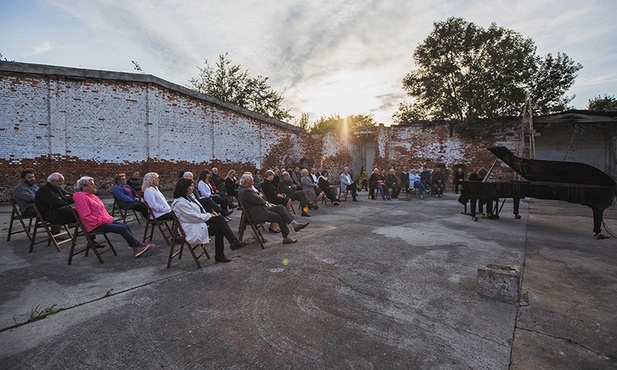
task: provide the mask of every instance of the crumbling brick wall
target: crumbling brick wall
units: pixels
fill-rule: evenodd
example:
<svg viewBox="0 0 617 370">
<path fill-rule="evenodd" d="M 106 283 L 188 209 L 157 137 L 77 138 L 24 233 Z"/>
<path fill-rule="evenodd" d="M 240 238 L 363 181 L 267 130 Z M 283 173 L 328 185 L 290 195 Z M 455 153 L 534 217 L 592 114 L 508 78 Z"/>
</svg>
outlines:
<svg viewBox="0 0 617 370">
<path fill-rule="evenodd" d="M 356 179 L 362 166 L 399 170 L 405 165 L 410 167 L 441 166 L 450 175 L 455 165 L 464 165 L 468 172 L 480 167 L 490 168 L 496 158 L 485 149 L 498 144 L 516 150 L 515 129 L 521 120 L 506 118 L 484 123 L 498 128 L 490 135 L 475 136 L 458 132 L 453 122 L 425 122 L 409 125 L 380 126 L 349 135 L 333 132 L 318 135 L 305 133 L 302 129 L 215 99 L 150 75 L 88 70 L 0 61 L 0 201 L 6 201 L 23 168 L 34 168 L 40 183 L 52 172 L 58 171 L 64 174 L 70 186 L 82 175 L 94 176 L 101 191 L 109 191 L 115 173 L 138 170 L 143 174 L 153 171 L 160 173 L 162 189 L 171 189 L 179 171 L 190 171 L 197 175 L 204 169 L 217 166 L 223 176 L 231 169 L 241 172 L 274 167 L 289 169 L 297 165 L 307 167 L 323 167 L 331 172 L 331 180 L 336 183 L 343 166 L 349 166 Z M 615 127 L 605 128 L 601 125 L 593 130 L 607 130 L 610 137 L 608 163 L 614 172 Z M 494 178 L 514 177 L 512 171 L 499 162 L 494 172 Z"/>
<path fill-rule="evenodd" d="M 303 130 L 296 127 L 217 100 L 148 75 L 95 71 L 7 62 L 0 62 L 0 171 L 0 200 L 6 200 L 11 189 L 19 180 L 19 171 L 29 167 L 35 168 L 39 182 L 56 170 L 64 174 L 68 184 L 73 184 L 82 175 L 94 176 L 102 191 L 111 187 L 114 173 L 138 170 L 143 174 L 152 170 L 161 174 L 163 188 L 172 188 L 179 170 L 188 170 L 197 174 L 203 169 L 218 166 L 223 175 L 231 168 L 241 172 L 261 167 L 270 152 L 284 151 L 289 163 L 301 160 Z"/>
</svg>

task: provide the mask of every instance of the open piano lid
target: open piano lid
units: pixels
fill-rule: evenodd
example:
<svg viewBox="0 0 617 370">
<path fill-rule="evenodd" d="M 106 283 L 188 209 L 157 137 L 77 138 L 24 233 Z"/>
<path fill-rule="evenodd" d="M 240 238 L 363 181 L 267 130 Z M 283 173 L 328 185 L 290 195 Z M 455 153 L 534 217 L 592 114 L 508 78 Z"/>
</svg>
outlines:
<svg viewBox="0 0 617 370">
<path fill-rule="evenodd" d="M 612 187 L 616 186 L 616 182 L 608 175 L 602 171 L 590 165 L 584 163 L 520 158 L 503 146 L 493 147 L 487 149 L 524 178 L 529 181 L 548 182 L 591 185 Z"/>
</svg>

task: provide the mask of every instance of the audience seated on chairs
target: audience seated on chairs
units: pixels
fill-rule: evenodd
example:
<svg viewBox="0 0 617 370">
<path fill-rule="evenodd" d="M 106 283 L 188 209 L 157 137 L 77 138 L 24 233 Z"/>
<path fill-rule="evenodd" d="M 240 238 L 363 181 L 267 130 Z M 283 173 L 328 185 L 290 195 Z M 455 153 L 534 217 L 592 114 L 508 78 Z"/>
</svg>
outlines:
<svg viewBox="0 0 617 370">
<path fill-rule="evenodd" d="M 302 211 L 301 216 L 306 217 L 310 217 L 310 214 L 308 212 L 308 207 L 309 201 L 305 193 L 302 189 L 301 185 L 297 185 L 292 182 L 291 176 L 288 171 L 284 171 L 281 176 L 281 180 L 279 181 L 278 190 L 280 193 L 284 194 L 289 198 L 295 201 L 300 201 L 300 207 Z"/>
<path fill-rule="evenodd" d="M 369 184 L 368 180 L 369 176 L 367 171 L 366 166 L 362 166 L 362 168 L 359 177 L 358 182 L 360 189 L 362 189 L 366 191 L 369 191 Z"/>
<path fill-rule="evenodd" d="M 240 182 L 239 195 L 238 199 L 243 205 L 249 214 L 254 223 L 275 222 L 280 226 L 283 239 L 283 244 L 288 244 L 295 243 L 297 240 L 290 237 L 288 225 L 291 225 L 296 232 L 306 227 L 309 223 L 298 223 L 282 205 L 272 205 L 256 195 L 253 191 L 253 177 L 249 174 L 244 174 L 241 178 Z"/>
<path fill-rule="evenodd" d="M 232 213 L 231 211 L 226 212 L 222 210 L 222 209 L 211 197 L 207 198 L 202 196 L 196 186 L 193 190 L 193 194 L 195 198 L 202 206 L 207 212 L 215 212 L 225 217 L 226 217 Z M 192 172 L 186 172 L 183 174 L 183 178 L 189 179 L 194 182 L 194 176 Z"/>
<path fill-rule="evenodd" d="M 301 176 L 302 178 L 301 170 L 299 166 L 296 166 L 293 171 L 291 171 L 289 172 L 291 179 L 292 184 L 293 184 L 299 187 L 296 189 L 297 190 L 301 188 Z"/>
<path fill-rule="evenodd" d="M 173 220 L 173 217 L 171 213 L 171 209 L 165 197 L 158 188 L 159 182 L 160 182 L 158 173 L 151 172 L 144 175 L 142 187 L 144 190 L 144 200 L 149 206 L 157 220 Z"/>
<path fill-rule="evenodd" d="M 329 174 L 327 170 L 323 170 L 320 175 L 318 179 L 318 185 L 320 189 L 331 202 L 334 206 L 338 206 L 339 204 L 338 202 L 336 188 L 331 185 L 328 180 L 328 174 Z"/>
<path fill-rule="evenodd" d="M 100 232 L 120 234 L 134 251 L 134 256 L 139 257 L 145 252 L 153 248 L 155 244 L 140 243 L 134 236 L 128 225 L 117 221 L 108 213 L 103 202 L 99 197 L 95 195 L 96 188 L 94 178 L 85 176 L 79 179 L 76 184 L 76 191 L 73 196 L 76 210 L 87 232 Z"/>
<path fill-rule="evenodd" d="M 238 192 L 237 192 L 239 184 L 238 185 L 238 180 L 236 176 L 236 171 L 232 169 L 230 169 L 227 174 L 225 178 L 225 185 L 226 193 L 228 196 L 232 196 L 237 198 Z M 235 205 L 230 205 L 230 207 L 235 207 Z"/>
<path fill-rule="evenodd" d="M 314 167 L 312 167 L 310 171 L 310 177 L 312 181 L 314 184 L 318 184 L 318 180 L 320 175 L 321 175 L 320 171 L 316 170 L 318 169 Z"/>
<path fill-rule="evenodd" d="M 133 188 L 127 185 L 127 179 L 125 173 L 120 173 L 115 176 L 115 185 L 112 191 L 113 196 L 117 202 L 119 207 L 124 210 L 131 209 L 140 212 L 146 220 L 148 217 L 148 211 L 147 207 L 140 199 Z"/>
<path fill-rule="evenodd" d="M 239 241 L 228 225 L 223 216 L 213 213 L 207 212 L 193 196 L 193 181 L 189 179 L 183 178 L 178 180 L 173 194 L 174 200 L 172 204 L 172 208 L 178 219 L 186 235 L 186 242 L 192 245 L 209 243 L 209 235 L 214 235 L 215 239 L 215 261 L 220 262 L 230 262 L 231 260 L 224 255 L 224 238 L 228 239 L 231 250 L 236 250 L 246 246 L 246 243 Z"/>
<path fill-rule="evenodd" d="M 455 194 L 459 194 L 459 187 L 461 187 L 465 180 L 466 176 L 464 172 L 462 167 L 457 167 L 457 169 L 454 174 L 454 177 L 453 182 Z"/>
<path fill-rule="evenodd" d="M 264 179 L 259 169 L 256 169 L 255 174 L 253 177 L 254 179 L 254 186 L 257 190 L 261 192 L 261 187 Z"/>
<path fill-rule="evenodd" d="M 134 189 L 136 193 L 139 197 L 143 197 L 142 182 L 143 181 L 140 176 L 140 172 L 138 171 L 134 171 L 131 176 L 132 177 L 127 180 L 127 185 Z"/>
<path fill-rule="evenodd" d="M 357 197 L 357 190 L 358 192 L 357 186 L 355 182 L 353 182 L 352 177 L 349 173 L 349 167 L 344 167 L 343 171 L 340 176 L 341 190 L 342 192 L 351 191 L 352 195 L 352 198 L 354 202 L 358 202 Z"/>
<path fill-rule="evenodd" d="M 75 219 L 73 215 L 71 204 L 74 203 L 72 195 L 66 193 L 61 187 L 64 182 L 64 176 L 57 172 L 48 175 L 46 184 L 39 188 L 35 196 L 35 203 L 41 214 L 44 220 L 52 224 L 61 225 L 71 224 L 75 223 Z"/>
<path fill-rule="evenodd" d="M 20 173 L 22 181 L 16 186 L 14 187 L 12 196 L 18 208 L 21 217 L 35 217 L 36 213 L 33 208 L 35 201 L 36 192 L 39 190 L 39 186 L 36 184 L 36 180 L 34 170 L 30 169 L 26 169 Z"/>
<path fill-rule="evenodd" d="M 210 182 L 212 186 L 214 191 L 218 194 L 222 195 L 226 195 L 225 183 L 224 179 L 219 176 L 219 171 L 217 167 L 213 167 L 211 170 L 211 182 Z"/>
<path fill-rule="evenodd" d="M 382 176 L 378 168 L 374 168 L 374 169 L 368 181 L 369 183 L 369 194 L 371 199 L 375 200 L 375 191 L 379 191 L 380 194 L 383 200 L 391 200 L 386 185 L 385 180 Z"/>
<path fill-rule="evenodd" d="M 318 209 L 317 203 L 321 200 L 324 195 L 322 191 L 321 191 L 316 183 L 312 181 L 312 178 L 307 169 L 301 169 L 301 185 L 304 192 L 306 196 L 309 201 L 309 208 Z"/>
<path fill-rule="evenodd" d="M 427 188 L 426 188 L 421 180 L 419 173 L 418 175 L 418 170 L 414 168 L 415 169 L 412 169 L 409 175 L 410 183 L 410 189 L 417 188 L 418 188 L 420 198 L 424 200 L 424 194 L 428 192 Z"/>
<path fill-rule="evenodd" d="M 213 190 L 211 182 L 211 172 L 208 170 L 203 170 L 200 174 L 198 184 L 198 191 L 200 196 L 204 198 L 209 199 L 220 206 L 220 212 L 225 218 L 233 212 L 233 210 L 228 210 L 229 203 L 228 202 L 227 197 L 217 193 Z M 212 206 L 212 209 L 218 212 L 216 207 Z"/>
<path fill-rule="evenodd" d="M 403 166 L 402 171 L 400 175 L 400 183 L 399 183 L 402 189 L 403 190 L 407 193 L 411 192 L 410 191 L 410 184 L 408 168 L 407 166 Z"/>
<path fill-rule="evenodd" d="M 271 170 L 267 170 L 264 175 L 264 181 L 262 184 L 262 190 L 265 197 L 268 202 L 272 204 L 276 204 L 283 205 L 287 211 L 291 210 L 292 203 L 292 199 L 287 197 L 287 195 L 278 191 L 278 187 L 275 181 L 275 173 Z"/>
<path fill-rule="evenodd" d="M 385 178 L 386 186 L 388 188 L 392 188 L 392 192 L 391 197 L 394 198 L 398 198 L 398 196 L 401 190 L 401 187 L 399 182 L 399 178 L 396 176 L 394 168 L 391 168 Z"/>
<path fill-rule="evenodd" d="M 424 186 L 429 192 L 433 189 L 432 184 L 432 179 L 431 181 L 432 175 L 432 167 L 428 166 L 420 172 L 420 179 Z"/>
<path fill-rule="evenodd" d="M 445 181 L 446 183 L 445 177 L 443 173 L 439 167 L 436 167 L 433 171 L 432 173 L 431 180 L 435 197 L 439 198 L 443 198 L 443 193 L 445 189 Z"/>
</svg>

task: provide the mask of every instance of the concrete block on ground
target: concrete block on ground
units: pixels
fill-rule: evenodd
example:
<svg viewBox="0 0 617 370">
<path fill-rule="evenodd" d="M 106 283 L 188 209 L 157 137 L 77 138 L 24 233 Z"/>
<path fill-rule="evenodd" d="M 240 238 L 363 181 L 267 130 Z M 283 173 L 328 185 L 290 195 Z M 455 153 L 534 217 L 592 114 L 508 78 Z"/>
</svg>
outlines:
<svg viewBox="0 0 617 370">
<path fill-rule="evenodd" d="M 510 265 L 490 264 L 485 267 L 478 268 L 477 279 L 477 293 L 480 295 L 497 299 L 510 303 L 518 303 L 520 299 L 521 286 L 522 268 L 518 265 Z"/>
</svg>

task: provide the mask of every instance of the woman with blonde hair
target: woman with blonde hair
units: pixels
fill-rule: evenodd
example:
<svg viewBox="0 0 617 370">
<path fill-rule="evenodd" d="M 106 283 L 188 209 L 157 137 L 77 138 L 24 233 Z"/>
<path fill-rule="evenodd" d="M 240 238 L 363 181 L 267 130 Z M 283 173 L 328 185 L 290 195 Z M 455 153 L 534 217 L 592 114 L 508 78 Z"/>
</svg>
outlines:
<svg viewBox="0 0 617 370">
<path fill-rule="evenodd" d="M 230 169 L 227 173 L 227 174 L 224 181 L 225 181 L 225 186 L 226 192 L 228 196 L 232 196 L 237 198 L 238 194 L 238 186 L 239 186 L 237 177 L 236 176 L 236 171 L 232 169 Z M 233 203 L 229 205 L 231 208 L 235 208 L 235 205 Z"/>
<path fill-rule="evenodd" d="M 142 186 L 144 193 L 144 200 L 152 210 L 152 212 L 157 219 L 164 220 L 172 220 L 171 208 L 168 203 L 165 197 L 158 188 L 159 182 L 159 175 L 155 172 L 151 172 L 144 175 Z"/>
</svg>

